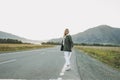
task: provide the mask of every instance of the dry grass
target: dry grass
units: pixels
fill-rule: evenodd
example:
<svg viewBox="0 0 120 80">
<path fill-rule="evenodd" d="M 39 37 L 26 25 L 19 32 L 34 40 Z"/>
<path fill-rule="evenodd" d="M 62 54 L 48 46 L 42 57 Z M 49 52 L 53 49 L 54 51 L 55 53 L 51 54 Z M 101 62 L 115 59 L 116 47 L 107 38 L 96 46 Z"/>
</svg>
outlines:
<svg viewBox="0 0 120 80">
<path fill-rule="evenodd" d="M 85 52 L 89 55 L 107 64 L 116 68 L 120 69 L 120 47 L 105 47 L 91 46 L 77 46 L 75 47 Z"/>
<path fill-rule="evenodd" d="M 37 49 L 44 48 L 53 47 L 53 45 L 43 45 L 29 44 L 0 44 L 0 53 L 6 52 L 17 51 L 26 50 L 33 49 Z"/>
</svg>

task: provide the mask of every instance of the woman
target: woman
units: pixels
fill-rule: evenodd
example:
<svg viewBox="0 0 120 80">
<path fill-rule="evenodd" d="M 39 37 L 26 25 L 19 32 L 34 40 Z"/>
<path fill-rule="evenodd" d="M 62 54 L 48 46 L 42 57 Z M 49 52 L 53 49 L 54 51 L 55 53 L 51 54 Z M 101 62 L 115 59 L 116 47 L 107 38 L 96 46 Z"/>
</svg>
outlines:
<svg viewBox="0 0 120 80">
<path fill-rule="evenodd" d="M 63 38 L 62 42 L 64 54 L 65 59 L 66 63 L 66 70 L 70 70 L 71 69 L 70 64 L 70 58 L 72 51 L 73 43 L 72 38 L 69 34 L 69 29 L 65 29 Z"/>
</svg>

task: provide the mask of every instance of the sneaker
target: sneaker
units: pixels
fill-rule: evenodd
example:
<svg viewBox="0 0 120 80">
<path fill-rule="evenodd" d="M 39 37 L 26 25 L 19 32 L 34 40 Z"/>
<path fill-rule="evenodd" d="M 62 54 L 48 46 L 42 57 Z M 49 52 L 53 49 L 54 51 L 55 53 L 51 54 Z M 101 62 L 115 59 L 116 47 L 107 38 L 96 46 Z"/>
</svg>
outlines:
<svg viewBox="0 0 120 80">
<path fill-rule="evenodd" d="M 65 70 L 67 71 L 71 70 L 71 67 L 69 66 L 67 66 Z"/>
</svg>

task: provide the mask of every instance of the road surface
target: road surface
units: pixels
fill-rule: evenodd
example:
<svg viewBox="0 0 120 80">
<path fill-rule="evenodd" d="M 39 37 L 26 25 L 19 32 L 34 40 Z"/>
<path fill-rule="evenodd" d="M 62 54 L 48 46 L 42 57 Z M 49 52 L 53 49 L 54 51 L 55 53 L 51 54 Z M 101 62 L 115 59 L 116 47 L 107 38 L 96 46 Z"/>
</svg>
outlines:
<svg viewBox="0 0 120 80">
<path fill-rule="evenodd" d="M 75 49 L 73 51 L 71 57 L 71 64 L 72 70 L 68 71 L 65 71 L 65 62 L 63 52 L 60 51 L 60 46 L 57 46 L 57 47 L 42 49 L 26 51 L 17 52 L 0 54 L 0 79 L 30 79 L 47 80 L 120 80 L 120 71 L 118 71 L 108 66 L 97 60 L 93 58 L 92 58 L 85 53 L 82 52 Z"/>
<path fill-rule="evenodd" d="M 74 54 L 75 52 L 77 57 L 76 59 L 78 60 L 76 60 L 77 62 L 78 71 L 81 77 L 81 80 L 120 80 L 120 71 L 117 70 L 112 68 L 112 67 L 109 66 L 91 57 L 87 55 L 88 54 L 81 51 L 75 50 Z"/>
<path fill-rule="evenodd" d="M 71 56 L 72 68 L 72 70 L 70 71 L 64 71 L 64 67 L 65 63 L 63 52 L 60 51 L 60 47 L 58 45 L 57 47 L 51 48 L 42 49 L 36 50 L 26 51 L 18 52 L 8 53 L 0 54 L 0 79 L 38 79 L 42 80 L 40 79 L 49 80 L 55 80 L 53 79 L 58 80 L 66 79 L 73 80 L 80 80 L 79 77 L 77 70 L 76 63 L 75 59 L 76 60 L 74 55 Z M 61 74 L 62 72 L 62 76 Z"/>
</svg>

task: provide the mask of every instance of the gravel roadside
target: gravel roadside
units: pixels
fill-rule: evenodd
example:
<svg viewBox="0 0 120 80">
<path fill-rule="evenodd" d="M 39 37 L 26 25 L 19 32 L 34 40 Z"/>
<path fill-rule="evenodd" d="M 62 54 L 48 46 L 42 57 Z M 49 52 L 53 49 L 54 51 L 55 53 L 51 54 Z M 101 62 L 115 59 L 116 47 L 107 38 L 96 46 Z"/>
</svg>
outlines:
<svg viewBox="0 0 120 80">
<path fill-rule="evenodd" d="M 81 51 L 78 51 L 76 48 L 75 52 L 76 54 L 77 68 L 78 66 L 79 75 L 81 76 L 81 80 L 120 80 L 120 71 L 118 71 L 103 63 L 89 56 Z"/>
</svg>

